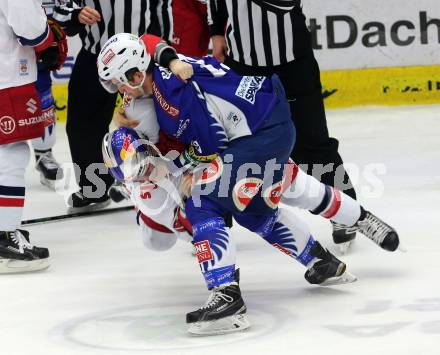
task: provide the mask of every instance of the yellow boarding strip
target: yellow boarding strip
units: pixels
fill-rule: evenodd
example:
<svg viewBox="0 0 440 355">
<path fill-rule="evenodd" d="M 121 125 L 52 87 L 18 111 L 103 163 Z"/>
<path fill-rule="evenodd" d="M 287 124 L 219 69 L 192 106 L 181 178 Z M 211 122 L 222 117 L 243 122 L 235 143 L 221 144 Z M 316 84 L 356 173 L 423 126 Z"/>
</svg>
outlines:
<svg viewBox="0 0 440 355">
<path fill-rule="evenodd" d="M 340 108 L 365 105 L 388 105 L 429 104 L 440 103 L 440 65 L 438 66 L 425 66 L 403 67 L 345 70 L 323 71 L 321 77 L 326 108 Z M 67 106 L 67 84 L 62 85 L 53 85 L 53 91 L 57 108 L 57 122 L 66 122 Z"/>
<path fill-rule="evenodd" d="M 414 67 L 401 67 L 346 70 L 327 71 L 321 73 L 321 78 L 326 108 L 336 108 L 366 105 L 393 105 L 426 104 L 440 103 L 440 66 L 416 66 Z"/>
<path fill-rule="evenodd" d="M 57 110 L 57 122 L 60 123 L 65 123 L 67 118 L 67 96 L 68 98 L 67 90 L 68 86 L 67 84 L 63 84 L 61 85 L 53 85 L 53 89 L 52 87 L 54 97 Z M 122 101 L 121 97 L 118 94 L 117 104 L 116 102 L 116 107 L 119 107 Z"/>
</svg>

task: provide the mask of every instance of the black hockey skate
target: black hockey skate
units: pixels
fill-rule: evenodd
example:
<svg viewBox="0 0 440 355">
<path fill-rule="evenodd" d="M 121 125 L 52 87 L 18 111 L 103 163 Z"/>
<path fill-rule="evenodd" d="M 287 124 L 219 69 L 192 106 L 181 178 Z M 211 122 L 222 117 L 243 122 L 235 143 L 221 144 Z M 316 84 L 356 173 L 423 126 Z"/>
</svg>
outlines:
<svg viewBox="0 0 440 355">
<path fill-rule="evenodd" d="M 349 248 L 351 243 L 356 237 L 356 232 L 358 228 L 356 227 L 350 227 L 340 224 L 331 221 L 332 227 L 333 229 L 332 234 L 334 243 L 338 245 L 340 250 L 342 254 L 346 254 Z"/>
<path fill-rule="evenodd" d="M 56 181 L 63 179 L 63 171 L 61 167 L 58 162 L 54 158 L 51 150 L 41 151 L 35 150 L 36 166 L 36 170 L 40 172 L 40 183 L 54 190 Z"/>
<path fill-rule="evenodd" d="M 97 210 L 102 209 L 108 206 L 111 202 L 110 197 L 106 194 L 100 198 L 89 198 L 84 195 L 81 190 L 69 196 L 67 203 L 68 205 L 68 213 L 88 212 Z"/>
<path fill-rule="evenodd" d="M 8 232 L 0 232 L 0 274 L 5 273 L 30 272 L 45 269 L 49 267 L 49 253 L 48 249 L 33 246 L 30 242 L 29 237 L 29 232 L 24 230 L 17 230 Z"/>
<path fill-rule="evenodd" d="M 238 283 L 235 282 L 230 284 L 213 288 L 206 304 L 199 309 L 195 311 L 188 313 L 186 317 L 186 321 L 189 325 L 188 332 L 197 335 L 210 335 L 221 334 L 239 331 L 249 328 L 250 324 L 245 314 L 247 310 L 243 299 L 241 293 Z"/>
<path fill-rule="evenodd" d="M 118 203 L 124 200 L 130 200 L 130 197 L 128 192 L 121 182 L 115 181 L 110 187 L 108 191 L 109 196 L 113 202 Z"/>
<path fill-rule="evenodd" d="M 355 282 L 358 279 L 353 275 L 346 271 L 346 264 L 338 259 L 329 251 L 321 246 L 319 242 L 315 242 L 310 251 L 313 256 L 318 259 L 318 260 L 313 263 L 306 272 L 304 276 L 307 281 L 312 284 L 317 284 L 322 286 L 326 286 L 342 284 Z"/>
<path fill-rule="evenodd" d="M 370 239 L 378 245 L 383 249 L 389 251 L 394 251 L 400 247 L 400 241 L 397 232 L 390 226 L 374 215 L 370 212 L 365 210 L 361 207 L 361 215 L 354 227 L 360 232 Z M 401 247 L 402 251 L 404 251 L 404 247 Z"/>
</svg>

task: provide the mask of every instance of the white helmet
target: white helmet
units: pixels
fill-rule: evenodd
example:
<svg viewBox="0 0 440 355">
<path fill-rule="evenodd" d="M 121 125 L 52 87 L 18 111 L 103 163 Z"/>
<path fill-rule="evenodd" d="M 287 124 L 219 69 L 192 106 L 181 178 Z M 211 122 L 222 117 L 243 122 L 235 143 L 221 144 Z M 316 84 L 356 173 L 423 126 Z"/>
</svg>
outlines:
<svg viewBox="0 0 440 355">
<path fill-rule="evenodd" d="M 128 71 L 135 68 L 141 72 L 145 72 L 150 64 L 151 59 L 142 40 L 138 36 L 128 33 L 120 33 L 111 37 L 105 44 L 99 54 L 97 62 L 99 75 L 101 83 L 107 91 L 114 93 L 118 91 L 118 83 L 129 85 L 129 79 L 126 75 Z"/>
</svg>

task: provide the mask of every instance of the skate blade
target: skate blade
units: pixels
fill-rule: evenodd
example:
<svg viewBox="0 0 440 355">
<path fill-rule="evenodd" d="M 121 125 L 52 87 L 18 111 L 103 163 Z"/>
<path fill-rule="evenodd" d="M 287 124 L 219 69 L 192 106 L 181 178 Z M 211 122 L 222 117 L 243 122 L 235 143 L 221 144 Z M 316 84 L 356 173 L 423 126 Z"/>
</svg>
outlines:
<svg viewBox="0 0 440 355">
<path fill-rule="evenodd" d="M 26 260 L 4 259 L 0 259 L 0 274 L 20 273 L 31 272 L 47 269 L 50 265 L 49 258 L 33 260 L 28 261 Z"/>
<path fill-rule="evenodd" d="M 346 255 L 347 254 L 349 250 L 351 245 L 351 241 L 349 241 L 344 243 L 343 243 L 339 245 L 339 249 L 341 254 L 344 255 Z"/>
<path fill-rule="evenodd" d="M 239 314 L 212 321 L 203 321 L 189 324 L 188 331 L 190 334 L 199 336 L 218 335 L 225 334 L 235 332 L 244 331 L 250 327 L 250 322 L 245 314 Z"/>
<path fill-rule="evenodd" d="M 116 203 L 121 203 L 119 202 L 130 200 L 130 197 L 123 193 L 114 189 L 110 188 L 108 194 L 112 201 Z"/>
<path fill-rule="evenodd" d="M 401 243 L 399 243 L 398 250 L 403 253 L 405 253 L 409 250 Z"/>
<path fill-rule="evenodd" d="M 340 276 L 336 277 L 332 277 L 319 284 L 321 286 L 328 286 L 345 284 L 352 283 L 356 281 L 357 281 L 357 277 L 350 273 L 346 271 Z"/>
<path fill-rule="evenodd" d="M 54 191 L 56 190 L 55 185 L 55 180 L 49 180 L 44 177 L 45 176 L 41 174 L 40 177 L 40 183 L 44 186 L 45 186 Z"/>
<path fill-rule="evenodd" d="M 68 208 L 67 212 L 70 214 L 77 213 L 90 212 L 102 209 L 110 205 L 111 204 L 111 200 L 110 199 L 108 200 L 103 202 L 95 203 L 92 204 L 84 207 L 68 207 Z"/>
</svg>

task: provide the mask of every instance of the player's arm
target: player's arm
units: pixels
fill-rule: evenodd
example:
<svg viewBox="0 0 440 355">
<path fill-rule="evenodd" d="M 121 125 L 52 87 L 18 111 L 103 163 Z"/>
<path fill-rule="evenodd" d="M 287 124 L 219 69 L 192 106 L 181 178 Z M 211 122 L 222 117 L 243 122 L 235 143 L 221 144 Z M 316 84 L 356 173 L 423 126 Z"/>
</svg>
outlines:
<svg viewBox="0 0 440 355">
<path fill-rule="evenodd" d="M 50 46 L 54 40 L 53 34 L 48 25 L 46 15 L 41 5 L 41 1 L 33 0 L 22 0 L 18 1 L 14 0 L 6 0 L 6 5 L 4 9 L 4 13 L 8 23 L 10 25 L 18 39 L 19 43 L 24 46 L 34 47 L 37 52 L 42 51 Z M 26 13 L 32 14 L 31 17 L 22 15 Z"/>
<path fill-rule="evenodd" d="M 172 73 L 181 79 L 184 80 L 191 78 L 194 73 L 193 68 L 190 64 L 180 61 L 177 54 L 175 49 L 159 37 L 154 35 L 149 34 L 145 34 L 140 37 L 144 43 L 146 47 L 148 52 L 156 63 L 163 67 L 170 69 Z"/>
<path fill-rule="evenodd" d="M 101 15 L 97 10 L 89 6 L 85 6 L 84 1 L 82 0 L 57 1 L 57 3 L 54 9 L 53 17 L 62 27 L 68 36 L 74 36 L 80 32 L 84 27 L 86 25 L 92 25 L 101 20 Z"/>
</svg>

